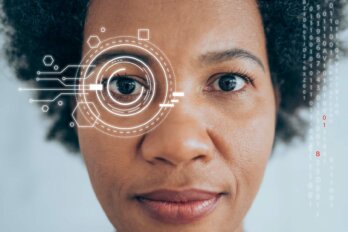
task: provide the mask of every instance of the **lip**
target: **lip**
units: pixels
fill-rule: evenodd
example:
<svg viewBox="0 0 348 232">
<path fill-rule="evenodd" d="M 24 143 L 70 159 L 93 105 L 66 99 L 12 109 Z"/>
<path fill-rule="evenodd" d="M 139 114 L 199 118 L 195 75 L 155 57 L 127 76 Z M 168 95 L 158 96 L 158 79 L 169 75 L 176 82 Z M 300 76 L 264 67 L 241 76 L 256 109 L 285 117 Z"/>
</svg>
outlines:
<svg viewBox="0 0 348 232">
<path fill-rule="evenodd" d="M 177 191 L 162 189 L 164 190 L 159 190 L 148 193 L 136 195 L 136 201 L 140 204 L 141 208 L 153 218 L 165 223 L 176 224 L 183 224 L 190 223 L 210 214 L 215 209 L 219 200 L 223 193 L 204 191 L 205 190 L 192 189 L 181 191 Z"/>
</svg>

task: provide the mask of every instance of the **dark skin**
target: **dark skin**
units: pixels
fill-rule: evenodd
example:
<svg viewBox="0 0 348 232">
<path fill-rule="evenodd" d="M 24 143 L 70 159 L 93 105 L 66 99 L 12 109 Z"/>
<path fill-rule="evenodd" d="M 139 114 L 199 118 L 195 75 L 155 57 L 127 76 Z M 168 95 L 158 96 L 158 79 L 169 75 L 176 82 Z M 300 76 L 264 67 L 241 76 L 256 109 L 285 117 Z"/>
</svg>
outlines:
<svg viewBox="0 0 348 232">
<path fill-rule="evenodd" d="M 100 202 L 110 221 L 119 232 L 142 232 L 177 231 L 186 232 L 199 231 L 238 232 L 243 231 L 243 220 L 257 193 L 272 149 L 274 139 L 277 106 L 275 92 L 271 81 L 262 22 L 255 0 L 209 1 L 162 1 L 156 0 L 146 1 L 98 0 L 91 3 L 87 17 L 85 28 L 84 54 L 89 50 L 86 41 L 90 35 L 98 33 L 102 25 L 108 30 L 100 36 L 102 40 L 119 35 L 135 35 L 138 28 L 149 28 L 151 32 L 151 42 L 157 45 L 169 58 L 176 74 L 177 91 L 185 92 L 185 96 L 158 127 L 144 135 L 132 138 L 118 138 L 106 135 L 97 130 L 79 128 L 78 133 L 80 145 L 93 187 Z M 194 188 L 227 193 L 220 198 L 216 208 L 206 216 L 192 223 L 177 225 L 158 221 L 141 211 L 137 203 L 131 196 L 138 193 L 151 191 L 162 188 L 177 190 Z M 240 88 L 232 91 L 222 91 L 211 79 L 218 73 L 238 73 L 242 71 L 254 81 L 250 82 L 239 79 Z M 234 49 L 244 50 L 253 55 L 254 59 L 247 57 L 229 57 L 223 60 L 208 59 L 214 54 L 223 54 Z M 77 120 L 83 120 L 80 114 Z"/>
</svg>

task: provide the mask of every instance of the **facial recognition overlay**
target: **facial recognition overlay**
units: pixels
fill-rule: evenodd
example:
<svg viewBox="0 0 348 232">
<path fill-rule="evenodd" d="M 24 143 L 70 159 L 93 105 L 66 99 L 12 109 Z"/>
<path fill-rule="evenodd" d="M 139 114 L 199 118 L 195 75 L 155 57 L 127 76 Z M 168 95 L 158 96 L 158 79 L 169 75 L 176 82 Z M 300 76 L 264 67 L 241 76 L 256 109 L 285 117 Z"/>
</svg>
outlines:
<svg viewBox="0 0 348 232">
<path fill-rule="evenodd" d="M 309 207 L 313 209 L 316 216 L 319 217 L 322 208 L 333 208 L 335 199 L 334 178 L 334 156 L 326 151 L 328 148 L 326 140 L 330 133 L 330 129 L 339 113 L 339 107 L 338 102 L 339 94 L 337 90 L 339 85 L 338 75 L 338 61 L 340 57 L 340 51 L 336 43 L 336 35 L 339 29 L 340 24 L 339 20 L 334 20 L 334 0 L 328 1 L 328 7 L 322 10 L 319 4 L 311 4 L 310 1 L 303 0 L 303 65 L 303 81 L 302 85 L 303 91 L 303 100 L 309 102 L 310 107 L 309 118 L 310 126 L 308 135 L 309 139 L 308 150 L 309 154 L 308 165 L 308 188 L 307 195 Z M 325 68 L 328 66 L 327 71 L 321 71 L 321 67 Z M 326 62 L 330 59 L 331 63 Z M 329 24 L 329 27 L 323 25 Z M 315 94 L 320 91 L 319 95 Z"/>
<path fill-rule="evenodd" d="M 91 35 L 87 41 L 89 49 L 79 65 L 72 64 L 60 69 L 54 63 L 54 55 L 45 55 L 42 60 L 44 68 L 52 70 L 46 71 L 38 71 L 36 81 L 58 81 L 62 88 L 32 89 L 19 88 L 19 91 L 59 91 L 54 99 L 30 99 L 30 102 L 36 102 L 43 103 L 42 112 L 48 112 L 51 104 L 63 105 L 63 102 L 59 100 L 62 95 L 76 95 L 76 106 L 71 113 L 74 120 L 66 126 L 84 128 L 95 128 L 111 136 L 124 137 L 138 136 L 152 130 L 162 122 L 174 106 L 179 103 L 179 98 L 184 96 L 184 92 L 175 92 L 175 75 L 168 59 L 162 51 L 150 42 L 150 31 L 146 29 L 138 29 L 136 36 L 118 36 L 101 41 L 98 35 Z M 68 69 L 74 69 L 76 74 L 72 76 L 65 75 Z M 99 32 L 104 33 L 107 29 L 103 26 Z"/>
</svg>

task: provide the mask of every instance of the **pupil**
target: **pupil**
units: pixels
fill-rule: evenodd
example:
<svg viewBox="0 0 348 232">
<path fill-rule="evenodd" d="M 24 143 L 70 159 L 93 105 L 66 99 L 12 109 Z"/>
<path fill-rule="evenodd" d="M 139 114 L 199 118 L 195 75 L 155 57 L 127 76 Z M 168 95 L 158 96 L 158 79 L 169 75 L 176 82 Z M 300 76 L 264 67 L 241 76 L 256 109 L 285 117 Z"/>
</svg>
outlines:
<svg viewBox="0 0 348 232">
<path fill-rule="evenodd" d="M 136 86 L 136 84 L 134 80 L 127 77 L 119 77 L 117 80 L 117 87 L 119 92 L 126 95 L 130 94 L 135 90 Z"/>
<path fill-rule="evenodd" d="M 237 83 L 236 82 L 236 78 L 232 75 L 225 75 L 221 77 L 219 81 L 219 88 L 220 86 L 221 90 L 226 91 L 231 91 L 235 89 Z"/>
</svg>

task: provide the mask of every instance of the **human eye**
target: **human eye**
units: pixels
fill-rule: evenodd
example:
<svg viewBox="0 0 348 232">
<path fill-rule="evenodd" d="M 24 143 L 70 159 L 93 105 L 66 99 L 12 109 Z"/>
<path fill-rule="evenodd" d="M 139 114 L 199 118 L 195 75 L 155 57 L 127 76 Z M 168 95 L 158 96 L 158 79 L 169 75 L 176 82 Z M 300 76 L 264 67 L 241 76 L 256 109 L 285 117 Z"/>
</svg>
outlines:
<svg viewBox="0 0 348 232">
<path fill-rule="evenodd" d="M 226 72 L 228 73 L 221 73 L 214 75 L 210 84 L 208 85 L 207 90 L 212 91 L 233 92 L 237 92 L 243 90 L 247 85 L 252 83 L 252 79 L 248 77 L 244 74 L 235 73 L 231 72 Z"/>
<path fill-rule="evenodd" d="M 225 72 L 219 73 L 212 75 L 209 79 L 208 84 L 205 88 L 205 90 L 215 92 L 221 92 L 226 93 L 230 92 L 232 93 L 236 93 L 245 89 L 249 84 L 253 84 L 253 78 L 245 72 L 241 71 L 237 71 L 239 72 Z"/>
<path fill-rule="evenodd" d="M 111 95 L 112 97 L 113 98 L 122 102 L 126 102 L 131 101 L 140 97 L 146 92 L 148 88 L 147 86 L 142 79 L 143 78 L 133 75 L 121 74 L 117 74 L 117 75 L 108 79 L 104 79 L 103 84 L 107 94 Z"/>
<path fill-rule="evenodd" d="M 116 78 L 112 78 L 109 85 L 110 91 L 115 94 L 122 95 L 133 95 L 140 94 L 141 90 L 143 87 L 143 85 L 133 78 L 134 77 L 123 75 L 125 76 L 119 76 Z"/>
</svg>

